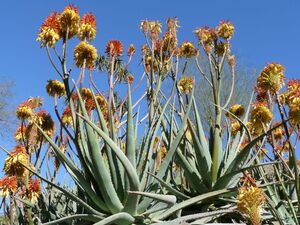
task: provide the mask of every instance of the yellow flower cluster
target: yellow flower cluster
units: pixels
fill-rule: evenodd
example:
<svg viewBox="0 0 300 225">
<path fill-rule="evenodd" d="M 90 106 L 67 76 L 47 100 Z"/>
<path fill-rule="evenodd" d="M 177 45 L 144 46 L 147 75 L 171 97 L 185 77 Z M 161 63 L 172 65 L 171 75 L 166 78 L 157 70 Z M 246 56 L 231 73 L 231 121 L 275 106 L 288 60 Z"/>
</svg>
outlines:
<svg viewBox="0 0 300 225">
<path fill-rule="evenodd" d="M 269 92 L 274 93 L 276 92 L 281 88 L 283 87 L 284 83 L 284 68 L 281 64 L 275 63 L 271 63 L 266 65 L 260 74 L 257 79 L 257 87 L 262 90 L 267 91 L 271 91 Z"/>
<path fill-rule="evenodd" d="M 79 39 L 82 41 L 88 40 L 89 41 L 93 40 L 96 36 L 96 20 L 95 16 L 92 13 L 88 13 L 83 16 L 79 27 L 78 34 Z"/>
<path fill-rule="evenodd" d="M 289 117 L 292 125 L 299 125 L 300 123 L 300 97 L 296 97 L 290 101 L 289 106 L 290 110 L 289 113 Z"/>
<path fill-rule="evenodd" d="M 235 136 L 238 132 L 239 131 L 240 131 L 242 127 L 239 121 L 236 121 L 231 123 L 231 127 L 230 131 L 232 136 Z"/>
<path fill-rule="evenodd" d="M 180 48 L 180 56 L 182 57 L 189 58 L 194 57 L 198 55 L 198 51 L 197 50 L 194 46 L 193 43 L 192 43 L 188 41 L 184 42 L 183 42 Z"/>
<path fill-rule="evenodd" d="M 299 125 L 300 123 L 300 80 L 290 80 L 287 85 L 287 92 L 282 95 L 283 98 L 285 103 L 289 106 L 289 115 L 290 121 L 292 125 Z"/>
<path fill-rule="evenodd" d="M 48 80 L 46 87 L 46 92 L 47 90 L 48 95 L 53 97 L 56 96 L 60 97 L 64 95 L 65 93 L 65 87 L 63 83 L 57 80 Z"/>
<path fill-rule="evenodd" d="M 232 23 L 231 22 L 221 21 L 219 25 L 218 25 L 216 29 L 217 31 L 218 36 L 226 40 L 227 40 L 231 39 L 234 33 L 235 28 L 234 27 Z"/>
<path fill-rule="evenodd" d="M 78 31 L 80 22 L 80 17 L 78 13 L 78 9 L 74 6 L 72 5 L 68 5 L 59 16 L 59 18 L 60 32 L 62 37 L 66 37 L 69 39 L 76 35 Z"/>
<path fill-rule="evenodd" d="M 178 83 L 178 88 L 181 93 L 188 94 L 192 91 L 194 84 L 194 79 L 190 77 L 186 76 L 185 76 L 181 78 Z"/>
<path fill-rule="evenodd" d="M 56 12 L 54 12 L 47 18 L 46 19 L 40 28 L 40 30 L 38 36 L 37 41 L 41 42 L 41 47 L 45 46 L 54 47 L 55 43 L 60 39 L 59 18 L 59 14 Z"/>
<path fill-rule="evenodd" d="M 63 124 L 69 126 L 71 126 L 73 122 L 72 118 L 71 111 L 70 107 L 67 107 L 64 111 L 62 115 L 62 118 L 61 119 Z"/>
<path fill-rule="evenodd" d="M 233 116 L 231 114 L 235 115 L 236 117 L 240 117 L 244 115 L 245 114 L 245 110 L 243 106 L 239 104 L 234 104 L 234 106 L 233 104 L 229 110 L 230 113 L 226 113 L 226 116 L 231 117 Z"/>
<path fill-rule="evenodd" d="M 19 145 L 15 147 L 15 148 L 5 160 L 4 166 L 4 170 L 7 175 L 12 176 L 20 177 L 24 177 L 27 171 L 23 165 L 23 164 L 28 166 L 29 164 L 29 157 L 27 153 L 26 154 L 26 150 L 23 146 Z"/>
<path fill-rule="evenodd" d="M 253 225 L 260 225 L 261 223 L 261 208 L 265 202 L 265 199 L 263 191 L 259 187 L 251 186 L 249 187 L 243 187 L 239 189 L 238 200 L 237 207 L 239 211 L 247 216 Z"/>
<path fill-rule="evenodd" d="M 74 52 L 74 60 L 77 67 L 81 67 L 84 65 L 84 61 L 86 67 L 91 69 L 94 68 L 95 62 L 97 58 L 97 49 L 93 46 L 83 41 L 82 41 L 75 47 Z"/>
<path fill-rule="evenodd" d="M 265 103 L 260 102 L 256 102 L 253 106 L 251 111 L 250 114 L 250 120 L 247 124 L 248 128 L 252 134 L 256 136 L 261 134 L 264 133 L 266 126 L 270 123 L 273 118 L 273 115 L 269 108 L 267 107 Z"/>
<path fill-rule="evenodd" d="M 33 115 L 33 111 L 32 109 L 29 105 L 25 103 L 21 103 L 18 107 L 16 111 L 16 115 L 18 119 L 23 120 L 31 118 Z"/>
</svg>

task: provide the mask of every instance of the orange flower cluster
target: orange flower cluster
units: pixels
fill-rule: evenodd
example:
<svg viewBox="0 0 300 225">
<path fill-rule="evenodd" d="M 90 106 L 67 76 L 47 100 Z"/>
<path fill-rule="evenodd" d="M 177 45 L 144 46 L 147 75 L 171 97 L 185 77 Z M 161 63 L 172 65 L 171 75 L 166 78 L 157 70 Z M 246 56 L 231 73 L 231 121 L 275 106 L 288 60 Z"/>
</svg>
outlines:
<svg viewBox="0 0 300 225">
<path fill-rule="evenodd" d="M 6 197 L 10 195 L 11 193 L 15 193 L 17 189 L 17 178 L 16 176 L 12 176 L 8 177 L 9 176 L 5 176 L 1 179 L 0 180 L 0 196 L 2 197 Z"/>
<path fill-rule="evenodd" d="M 123 47 L 121 42 L 117 40 L 111 40 L 107 43 L 106 47 L 106 51 L 104 52 L 106 52 L 108 56 L 113 57 L 118 57 L 122 55 L 123 53 Z"/>
</svg>

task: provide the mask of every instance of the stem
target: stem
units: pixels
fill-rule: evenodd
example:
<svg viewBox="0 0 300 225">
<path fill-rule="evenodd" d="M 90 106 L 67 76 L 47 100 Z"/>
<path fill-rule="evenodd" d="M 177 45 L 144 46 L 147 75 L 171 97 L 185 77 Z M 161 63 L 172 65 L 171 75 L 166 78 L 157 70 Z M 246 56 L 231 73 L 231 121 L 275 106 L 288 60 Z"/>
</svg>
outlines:
<svg viewBox="0 0 300 225">
<path fill-rule="evenodd" d="M 290 134 L 288 129 L 287 124 L 284 120 L 284 112 L 282 104 L 280 103 L 278 93 L 275 93 L 276 99 L 276 103 L 277 103 L 280 114 L 281 119 L 283 123 L 283 126 L 287 136 L 287 140 L 289 145 L 290 154 L 289 155 L 289 162 L 290 166 L 294 169 L 295 175 L 295 184 L 298 201 L 298 211 L 300 211 L 300 190 L 299 177 L 299 173 L 297 163 L 297 159 L 296 155 L 295 150 L 292 146 L 290 139 Z"/>
</svg>

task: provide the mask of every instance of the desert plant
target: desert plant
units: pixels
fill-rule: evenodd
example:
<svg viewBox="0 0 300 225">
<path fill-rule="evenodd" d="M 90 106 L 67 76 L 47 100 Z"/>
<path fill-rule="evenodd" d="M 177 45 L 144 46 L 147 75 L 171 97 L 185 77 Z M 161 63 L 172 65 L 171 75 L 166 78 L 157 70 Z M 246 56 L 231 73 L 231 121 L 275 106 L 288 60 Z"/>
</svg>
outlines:
<svg viewBox="0 0 300 225">
<path fill-rule="evenodd" d="M 8 155 L 4 167 L 6 177 L 2 178 L 0 185 L 6 206 L 4 218 L 7 224 L 100 224 L 171 224 L 215 222 L 244 222 L 248 220 L 255 225 L 264 221 L 297 224 L 296 204 L 299 193 L 299 179 L 295 149 L 291 144 L 293 134 L 297 134 L 299 119 L 298 82 L 289 83 L 287 92 L 280 96 L 279 91 L 283 82 L 283 67 L 279 64 L 269 64 L 258 77 L 255 97 L 260 100 L 248 106 L 246 110 L 240 105 L 229 106 L 234 87 L 233 81 L 226 102 L 221 106 L 223 73 L 224 64 L 228 63 L 233 80 L 235 75 L 235 58 L 230 53 L 230 40 L 234 32 L 233 23 L 224 20 L 214 29 L 205 27 L 195 30 L 201 50 L 208 59 L 209 75 L 199 66 L 200 74 L 210 87 L 214 105 L 213 123 L 209 134 L 204 132 L 200 115 L 194 95 L 194 77 L 181 73 L 178 69 L 180 60 L 196 58 L 200 51 L 189 41 L 183 42 L 179 47 L 177 38 L 178 22 L 177 18 L 169 18 L 163 36 L 161 22 L 142 20 L 140 27 L 145 37 L 146 44 L 142 48 L 143 74 L 134 87 L 134 77 L 129 71 L 135 51 L 134 45 L 130 45 L 127 51 L 128 58 L 123 57 L 123 45 L 118 39 L 107 42 L 105 54 L 99 56 L 95 47 L 91 44 L 96 35 L 96 19 L 92 13 L 85 14 L 81 19 L 75 6 L 69 5 L 60 13 L 52 13 L 42 24 L 37 39 L 45 49 L 51 64 L 61 80 L 49 80 L 46 86 L 47 93 L 54 99 L 55 120 L 42 108 L 41 97 L 31 98 L 19 105 L 15 113 L 22 124 L 16 133 L 17 146 L 10 152 L 4 149 Z M 286 137 L 289 151 L 289 162 L 279 152 L 275 136 Z M 107 91 L 93 81 L 93 73 L 96 68 L 107 74 Z M 69 68 L 69 45 L 76 35 L 80 41 L 74 48 L 74 64 Z M 273 105 L 278 105 L 281 121 L 274 125 L 272 111 Z M 63 186 L 61 174 L 66 172 L 74 183 L 72 187 Z M 171 88 L 164 90 L 164 82 L 167 78 L 173 82 Z M 268 177 L 265 171 L 273 167 L 277 176 Z M 115 92 L 119 84 L 127 90 L 125 94 Z M 289 106 L 289 122 L 284 109 L 284 102 Z M 138 91 L 145 78 L 146 90 Z M 139 93 L 140 97 L 133 103 L 133 93 Z M 41 182 L 46 185 L 46 191 L 41 192 Z M 74 73 L 75 65 L 80 73 L 77 78 Z M 141 115 L 141 108 L 147 109 L 146 115 Z M 277 130 L 282 127 L 286 130 L 282 134 Z M 263 150 L 270 143 L 270 149 Z M 85 76 L 89 72 L 89 81 Z"/>
</svg>

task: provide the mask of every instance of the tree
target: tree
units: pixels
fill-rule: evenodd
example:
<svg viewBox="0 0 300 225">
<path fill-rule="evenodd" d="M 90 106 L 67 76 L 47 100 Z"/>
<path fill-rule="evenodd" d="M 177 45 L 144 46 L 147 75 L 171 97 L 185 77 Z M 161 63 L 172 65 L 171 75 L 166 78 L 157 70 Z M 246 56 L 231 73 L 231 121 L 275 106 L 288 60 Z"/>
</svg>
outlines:
<svg viewBox="0 0 300 225">
<path fill-rule="evenodd" d="M 212 123 L 212 115 L 214 115 L 213 95 L 212 95 L 210 86 L 203 76 L 199 76 L 202 73 L 199 73 L 199 65 L 203 72 L 209 76 L 209 64 L 206 57 L 198 56 L 197 61 L 193 59 L 189 59 L 181 66 L 182 70 L 182 74 L 187 74 L 191 75 L 195 74 L 199 75 L 195 78 L 196 85 L 195 98 L 197 102 L 201 107 L 198 109 L 203 120 L 203 125 L 205 130 L 208 131 Z M 242 62 L 237 62 L 235 71 L 234 86 L 231 99 L 227 107 L 227 108 L 234 104 L 240 104 L 244 106 L 249 104 L 251 96 L 257 75 L 256 69 L 250 68 L 246 65 L 240 63 Z M 222 82 L 221 107 L 225 104 L 231 91 L 232 81 L 232 74 L 228 65 L 229 64 L 224 64 L 223 77 Z"/>
<path fill-rule="evenodd" d="M 16 125 L 14 117 L 11 117 L 11 116 L 13 112 L 13 108 L 11 99 L 13 95 L 12 89 L 14 85 L 14 82 L 5 78 L 1 77 L 2 82 L 0 82 L 0 134 L 2 137 L 6 137 L 6 135 L 12 131 L 13 127 Z"/>
</svg>

